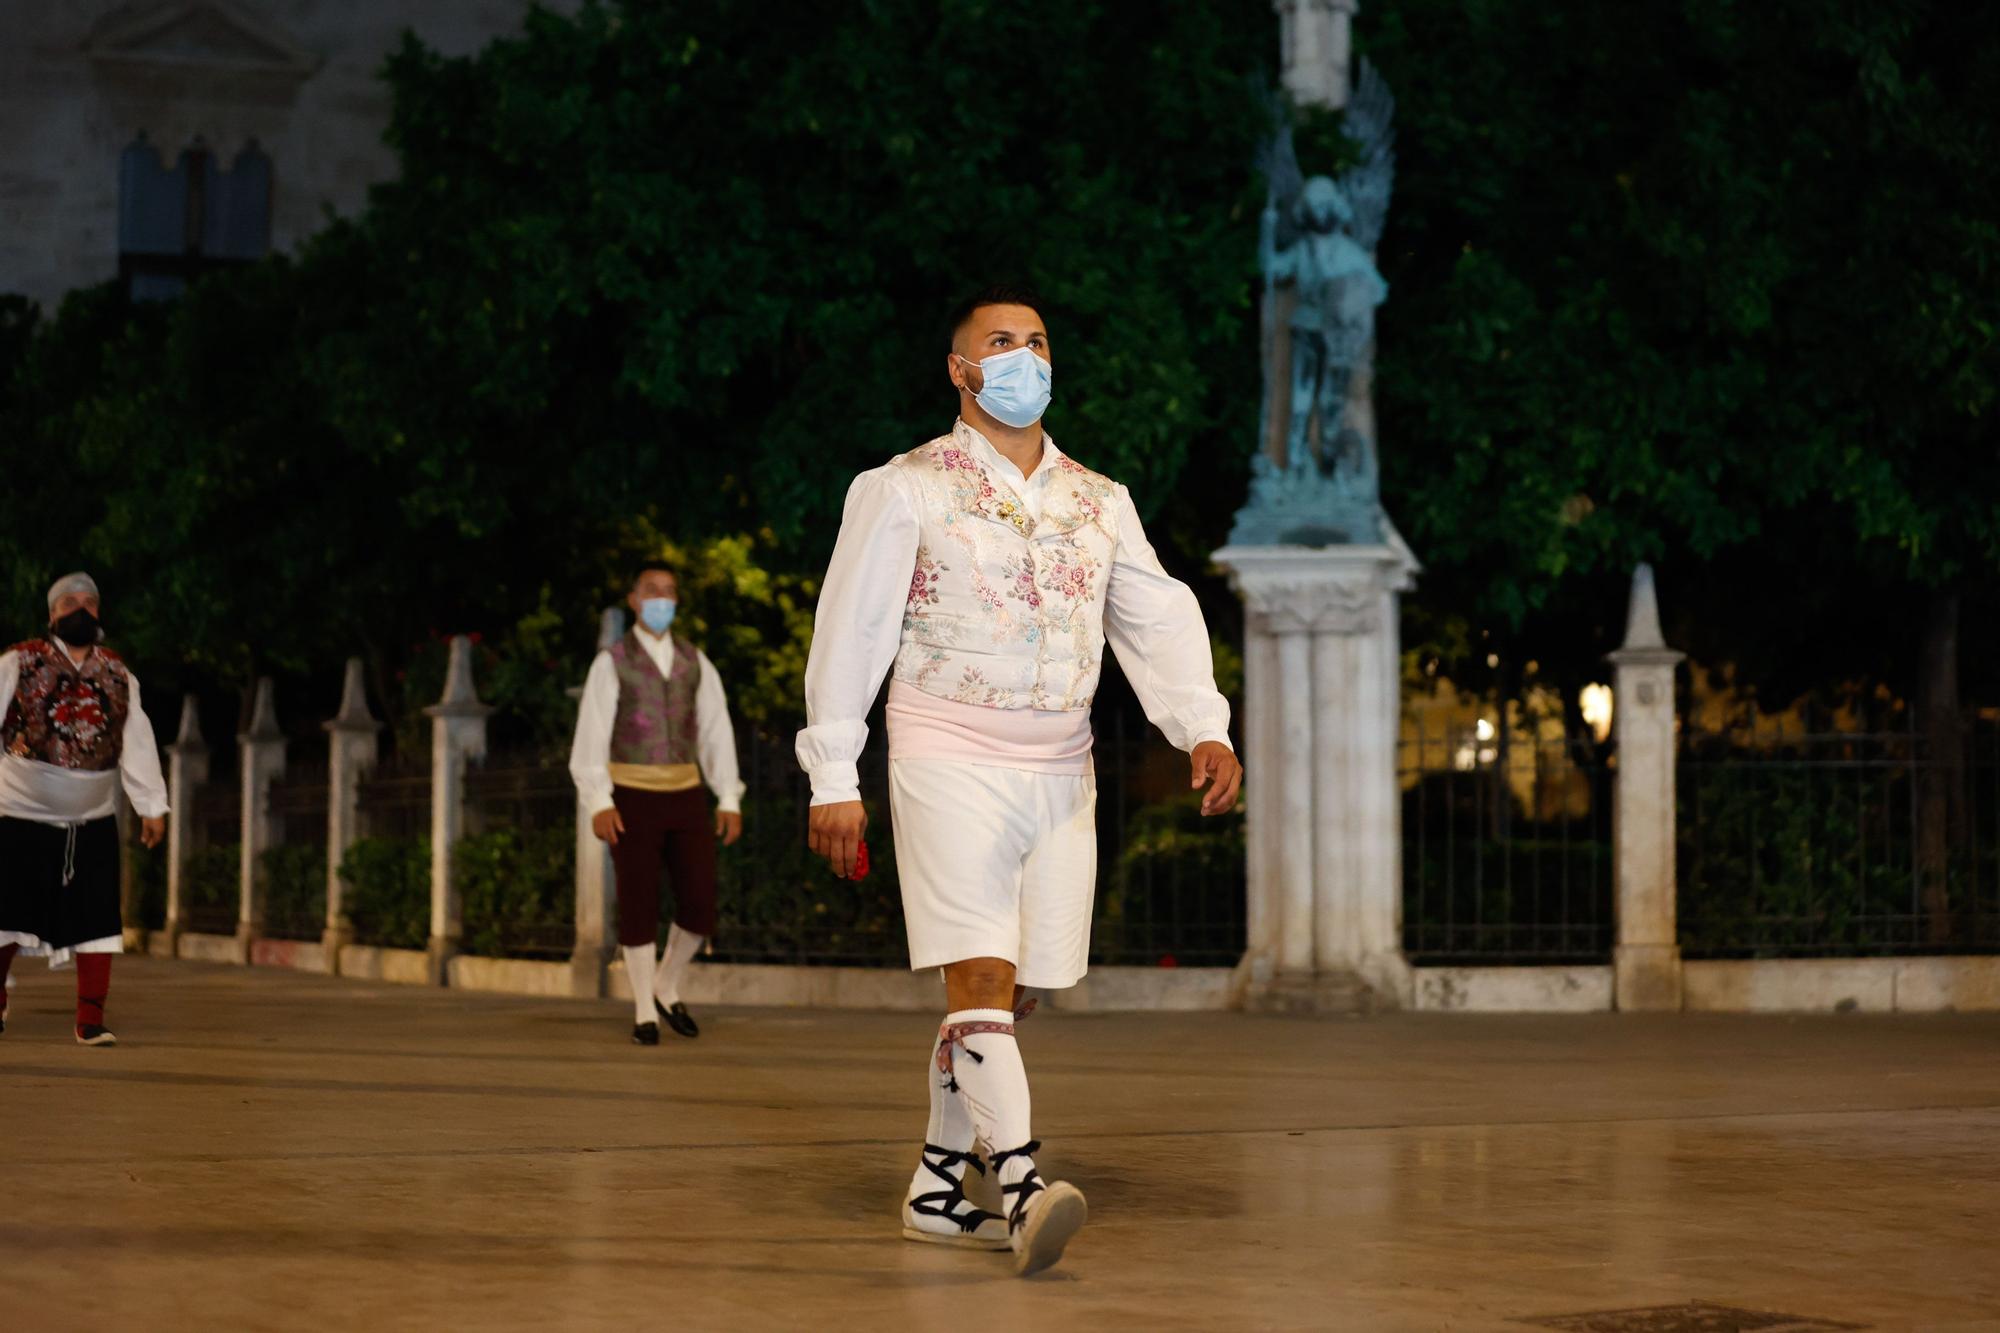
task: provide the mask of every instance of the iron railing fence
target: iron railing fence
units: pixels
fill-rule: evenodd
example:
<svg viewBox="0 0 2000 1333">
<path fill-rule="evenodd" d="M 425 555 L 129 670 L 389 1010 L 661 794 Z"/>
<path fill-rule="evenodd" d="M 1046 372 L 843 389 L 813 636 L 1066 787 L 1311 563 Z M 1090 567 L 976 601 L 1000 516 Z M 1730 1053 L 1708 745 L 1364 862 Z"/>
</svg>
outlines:
<svg viewBox="0 0 2000 1333">
<path fill-rule="evenodd" d="M 805 842 L 812 787 L 795 758 L 792 734 L 742 726 L 738 736 L 739 767 L 745 785 L 743 839 L 719 854 L 718 927 L 711 954 L 716 961 L 890 967 L 906 963 L 904 924 L 894 865 L 893 832 L 888 808 L 886 744 L 879 709 L 869 722 L 869 740 L 860 761 L 861 788 L 871 821 L 866 834 L 871 863 L 870 875 L 858 881 L 837 880 Z M 671 918 L 671 884 L 663 892 L 664 918 Z"/>
<path fill-rule="evenodd" d="M 323 748 L 315 755 L 288 757 L 285 773 L 273 782 L 268 795 L 268 807 L 280 837 L 277 844 L 263 853 L 257 870 L 262 895 L 263 933 L 273 939 L 318 940 L 324 935 L 326 907 L 326 849 L 329 784 L 329 767 Z"/>
<path fill-rule="evenodd" d="M 182 908 L 185 928 L 196 933 L 234 935 L 240 914 L 241 793 L 235 772 L 218 763 L 211 770 L 209 780 L 195 789 L 192 802 L 192 847 L 184 868 Z"/>
<path fill-rule="evenodd" d="M 1901 729 L 1841 730 L 1809 715 L 1774 719 L 1747 712 L 1720 726 L 1684 728 L 1678 764 L 1677 864 L 1679 933 L 1683 955 L 1692 958 L 1852 956 L 2000 952 L 2000 724 L 1985 719 L 1966 726 L 1958 746 L 1941 754 L 1907 717 Z"/>
<path fill-rule="evenodd" d="M 1186 784 L 1186 760 L 1140 720 L 1107 709 L 1095 745 L 1099 866 L 1091 955 L 1094 963 L 1157 966 L 1234 965 L 1245 948 L 1245 882 L 1242 814 L 1203 819 Z M 792 732 L 739 728 L 739 761 L 746 786 L 744 839 L 719 853 L 719 927 L 710 956 L 720 961 L 902 968 L 908 958 L 887 793 L 886 742 L 878 711 L 860 767 L 870 814 L 871 875 L 858 883 L 836 880 L 806 844 L 811 783 L 795 761 Z M 466 949 L 477 955 L 566 958 L 574 948 L 575 794 L 566 766 L 549 754 L 501 752 L 468 768 L 466 835 L 454 857 Z M 352 851 L 346 900 L 357 943 L 419 945 L 429 910 L 424 843 L 430 828 L 431 778 L 427 756 L 390 756 L 363 775 L 357 794 L 364 845 Z M 327 780 L 324 764 L 292 763 L 270 793 L 285 841 L 261 858 L 265 933 L 281 938 L 318 939 L 323 929 Z M 197 804 L 212 839 L 214 901 L 195 902 L 196 929 L 234 930 L 233 858 L 240 834 L 234 782 L 227 779 L 204 787 Z M 663 884 L 663 924 L 672 918 L 673 885 Z"/>
<path fill-rule="evenodd" d="M 429 836 L 431 815 L 431 763 L 427 752 L 413 755 L 386 754 L 363 775 L 357 786 L 357 805 L 362 835 L 377 838 L 420 838 Z"/>
<path fill-rule="evenodd" d="M 1149 729 L 1113 711 L 1100 719 L 1095 750 L 1100 866 L 1090 955 L 1093 963 L 1161 966 L 1234 965 L 1245 947 L 1245 891 L 1241 813 L 1203 820 L 1186 786 L 1186 760 Z M 806 844 L 811 785 L 795 759 L 792 736 L 743 727 L 738 744 L 746 791 L 744 839 L 720 857 L 719 929 L 712 956 L 722 961 L 903 967 L 908 957 L 887 792 L 887 745 L 878 712 L 858 767 L 869 816 L 870 877 L 859 882 L 837 881 Z"/>
<path fill-rule="evenodd" d="M 454 854 L 454 870 L 463 908 L 463 947 L 472 954 L 557 960 L 569 958 L 575 945 L 576 796 L 573 783 L 563 763 L 541 750 L 497 750 L 468 768 L 465 781 L 467 835 Z"/>
<path fill-rule="evenodd" d="M 1517 723 L 1506 706 L 1494 708 L 1495 720 L 1461 727 L 1435 725 L 1420 717 L 1406 718 L 1399 744 L 1399 781 L 1402 793 L 1404 952 L 1417 965 L 1600 963 L 1609 960 L 1614 931 L 1611 823 L 1613 765 L 1609 745 L 1556 721 Z"/>
<path fill-rule="evenodd" d="M 1241 810 L 1204 818 L 1199 812 L 1200 794 L 1189 791 L 1187 758 L 1170 747 L 1150 726 L 1116 709 L 1099 721 L 1095 747 L 1099 865 L 1090 959 L 1097 964 L 1145 966 L 1234 966 L 1245 953 L 1247 893 L 1244 818 Z"/>
</svg>

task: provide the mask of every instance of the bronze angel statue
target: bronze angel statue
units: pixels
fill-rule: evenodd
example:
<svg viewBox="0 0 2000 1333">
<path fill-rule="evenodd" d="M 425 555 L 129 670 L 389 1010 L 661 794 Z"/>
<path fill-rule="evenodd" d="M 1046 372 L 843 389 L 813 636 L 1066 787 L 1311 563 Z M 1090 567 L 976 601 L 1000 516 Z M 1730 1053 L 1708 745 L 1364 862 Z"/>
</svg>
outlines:
<svg viewBox="0 0 2000 1333">
<path fill-rule="evenodd" d="M 1374 507 L 1380 478 L 1366 382 L 1372 351 L 1375 311 L 1389 293 L 1373 259 L 1386 219 L 1393 182 L 1393 96 L 1375 68 L 1363 59 L 1343 128 L 1358 150 L 1355 162 L 1337 178 L 1301 176 L 1289 121 L 1282 115 L 1261 157 L 1270 190 L 1261 221 L 1260 262 L 1266 280 L 1263 300 L 1265 391 L 1260 471 L 1275 468 L 1274 412 L 1282 408 L 1283 471 L 1293 479 L 1324 478 L 1342 505 Z"/>
</svg>

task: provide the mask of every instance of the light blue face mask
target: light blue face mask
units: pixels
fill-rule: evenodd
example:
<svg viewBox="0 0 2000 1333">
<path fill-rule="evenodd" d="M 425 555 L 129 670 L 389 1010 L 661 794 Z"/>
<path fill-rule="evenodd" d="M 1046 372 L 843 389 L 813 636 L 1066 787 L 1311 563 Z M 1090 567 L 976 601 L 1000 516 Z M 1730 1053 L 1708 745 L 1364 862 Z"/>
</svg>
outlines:
<svg viewBox="0 0 2000 1333">
<path fill-rule="evenodd" d="M 978 367 L 983 376 L 983 388 L 974 398 L 979 406 L 995 419 L 1011 427 L 1023 429 L 1041 419 L 1051 401 L 1052 391 L 1052 366 L 1032 348 L 1024 346 L 994 355 L 975 363 L 959 356 L 961 362 Z"/>
<path fill-rule="evenodd" d="M 649 598 L 642 601 L 640 609 L 640 620 L 647 629 L 656 635 L 666 634 L 675 617 L 678 602 L 669 598 Z"/>
</svg>

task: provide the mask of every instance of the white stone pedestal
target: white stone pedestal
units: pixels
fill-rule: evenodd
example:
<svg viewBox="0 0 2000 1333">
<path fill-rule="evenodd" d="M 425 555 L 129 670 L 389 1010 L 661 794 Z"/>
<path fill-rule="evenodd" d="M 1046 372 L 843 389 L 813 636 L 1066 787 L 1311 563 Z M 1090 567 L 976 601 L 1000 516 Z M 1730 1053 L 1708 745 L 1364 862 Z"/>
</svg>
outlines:
<svg viewBox="0 0 2000 1333">
<path fill-rule="evenodd" d="M 341 705 L 335 718 L 323 724 L 329 736 L 329 766 L 326 888 L 326 920 L 322 940 L 329 973 L 338 975 L 340 950 L 352 940 L 351 922 L 345 908 L 344 883 L 338 874 L 342 861 L 360 835 L 359 788 L 363 776 L 378 762 L 381 725 L 371 714 L 366 697 L 364 663 L 357 657 L 346 662 Z"/>
<path fill-rule="evenodd" d="M 1248 855 L 1248 948 L 1237 978 L 1244 1007 L 1334 1011 L 1406 1006 L 1413 982 L 1400 948 L 1401 866 L 1396 754 L 1400 719 L 1399 594 L 1411 588 L 1419 565 L 1385 518 L 1386 544 L 1330 547 L 1227 547 L 1214 554 L 1246 605 L 1244 709 Z"/>
<path fill-rule="evenodd" d="M 1683 1006 L 1683 970 L 1677 939 L 1675 670 L 1684 655 L 1666 646 L 1661 631 L 1652 569 L 1642 563 L 1634 573 L 1625 644 L 1608 657 L 1615 667 L 1614 708 L 1617 766 L 1613 816 L 1617 938 L 1614 959 L 1616 1008 L 1627 1011 L 1679 1011 Z"/>
<path fill-rule="evenodd" d="M 263 936 L 265 908 L 261 863 L 262 854 L 282 841 L 279 822 L 270 812 L 269 794 L 272 783 L 286 773 L 286 741 L 275 715 L 273 684 L 269 677 L 258 679 L 249 726 L 238 736 L 241 832 L 239 864 L 239 917 L 236 935 L 236 962 L 248 964 L 255 942 Z"/>
<path fill-rule="evenodd" d="M 575 852 L 575 938 L 570 965 L 570 994 L 591 999 L 607 994 L 607 970 L 616 952 L 615 878 L 609 846 L 595 836 L 590 815 L 579 802 L 576 813 Z M 598 650 L 608 650 L 620 642 L 626 633 L 626 614 L 623 608 L 611 607 L 601 612 Z M 580 702 L 584 689 L 579 685 L 568 692 Z"/>
<path fill-rule="evenodd" d="M 446 684 L 440 702 L 423 710 L 432 720 L 431 923 L 427 954 L 427 974 L 430 985 L 446 985 L 450 960 L 458 953 L 462 936 L 462 904 L 454 876 L 456 845 L 464 832 L 464 793 L 467 762 L 486 757 L 487 720 L 494 709 L 478 701 L 472 672 L 472 644 L 464 634 L 450 639 Z"/>
<path fill-rule="evenodd" d="M 202 828 L 194 818 L 195 792 L 209 779 L 210 753 L 200 730 L 197 700 L 193 694 L 184 694 L 177 740 L 167 747 L 169 809 L 167 839 L 168 900 L 164 927 L 166 956 L 175 957 L 186 925 L 186 870 L 189 857 L 202 841 Z"/>
</svg>

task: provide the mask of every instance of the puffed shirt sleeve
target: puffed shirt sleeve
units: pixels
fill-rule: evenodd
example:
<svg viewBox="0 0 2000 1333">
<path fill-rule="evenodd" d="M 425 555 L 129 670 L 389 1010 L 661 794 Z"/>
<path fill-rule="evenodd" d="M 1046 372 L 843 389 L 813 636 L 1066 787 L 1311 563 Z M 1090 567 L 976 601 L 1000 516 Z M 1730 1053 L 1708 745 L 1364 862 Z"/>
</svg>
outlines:
<svg viewBox="0 0 2000 1333">
<path fill-rule="evenodd" d="M 617 674 L 609 652 L 599 651 L 588 673 L 580 703 L 569 768 L 577 790 L 580 808 L 590 816 L 614 807 L 609 769 L 610 742 L 615 721 L 619 689 Z"/>
<path fill-rule="evenodd" d="M 120 769 L 124 788 L 136 813 L 143 818 L 159 818 L 168 813 L 169 803 L 153 726 L 143 709 L 138 679 L 128 671 L 128 711 L 122 734 Z M 13 685 L 0 671 L 0 685 L 6 688 L 5 698 L 12 699 Z"/>
<path fill-rule="evenodd" d="M 893 465 L 859 475 L 848 491 L 838 538 L 817 603 L 812 644 L 805 676 L 807 726 L 797 736 L 796 755 L 811 779 L 814 806 L 860 799 L 857 762 L 869 735 L 865 719 L 896 656 L 920 539 L 917 511 Z"/>
<path fill-rule="evenodd" d="M 16 651 L 0 652 L 0 725 L 4 725 L 5 720 L 11 712 L 19 678 L 20 656 Z"/>
<path fill-rule="evenodd" d="M 717 799 L 719 811 L 739 814 L 745 785 L 740 779 L 735 735 L 728 708 L 726 693 L 718 672 L 706 655 L 697 651 L 699 670 L 696 704 L 697 744 L 698 759 L 704 778 Z"/>
<path fill-rule="evenodd" d="M 1121 484 L 1116 490 L 1117 542 L 1108 579 L 1104 625 L 1106 636 L 1147 716 L 1175 747 L 1187 752 L 1207 740 L 1229 745 L 1230 705 L 1214 684 L 1211 648 L 1205 622 L 1193 590 L 1166 572 L 1147 538 L 1129 492 Z"/>
</svg>

